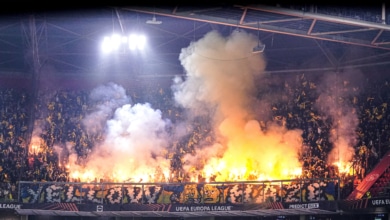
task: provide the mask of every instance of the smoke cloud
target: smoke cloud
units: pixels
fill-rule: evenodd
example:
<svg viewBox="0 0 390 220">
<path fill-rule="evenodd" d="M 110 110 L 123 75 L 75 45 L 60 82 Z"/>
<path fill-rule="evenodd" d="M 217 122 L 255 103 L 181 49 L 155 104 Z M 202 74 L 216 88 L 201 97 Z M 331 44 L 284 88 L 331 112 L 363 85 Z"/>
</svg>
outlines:
<svg viewBox="0 0 390 220">
<path fill-rule="evenodd" d="M 322 84 L 318 85 L 318 89 L 319 95 L 315 105 L 319 111 L 324 117 L 324 121 L 328 119 L 332 122 L 329 139 L 333 146 L 328 156 L 327 161 L 329 164 L 342 163 L 347 163 L 351 161 L 355 154 L 355 146 L 357 143 L 358 138 L 356 133 L 359 123 L 357 110 L 353 105 L 352 101 L 354 96 L 361 92 L 360 90 L 363 80 L 362 73 L 356 70 L 349 70 L 342 73 L 325 73 L 323 79 L 321 80 Z M 339 164 L 339 166 L 343 166 L 343 164 Z"/>
<path fill-rule="evenodd" d="M 218 135 L 220 141 L 209 146 L 199 146 L 196 155 L 186 155 L 186 167 L 195 167 L 199 170 L 203 170 L 202 175 L 207 177 L 217 173 L 216 179 L 221 181 L 228 180 L 247 180 L 253 177 L 276 178 L 285 178 L 291 173 L 293 169 L 300 166 L 297 156 L 302 144 L 301 131 L 297 130 L 288 130 L 283 127 L 271 123 L 265 131 L 261 130 L 259 123 L 255 118 L 255 108 L 257 87 L 256 80 L 262 76 L 266 65 L 266 60 L 262 53 L 256 54 L 251 54 L 252 48 L 258 44 L 256 37 L 246 32 L 233 32 L 229 37 L 225 37 L 214 31 L 207 34 L 197 42 L 192 42 L 189 47 L 182 49 L 180 60 L 187 73 L 185 80 L 179 80 L 173 85 L 175 101 L 194 115 L 211 114 L 214 132 Z"/>
<path fill-rule="evenodd" d="M 96 106 L 96 109 L 85 117 L 82 122 L 87 132 L 88 132 L 92 135 L 96 134 L 100 132 L 103 132 L 106 121 L 111 118 L 113 113 L 117 108 L 122 106 L 125 104 L 131 104 L 131 98 L 127 96 L 124 88 L 116 84 L 111 82 L 106 85 L 103 85 L 96 88 L 91 92 L 90 97 L 91 102 Z"/>
<path fill-rule="evenodd" d="M 91 99 L 96 101 L 98 104 L 97 110 L 86 117 L 84 124 L 87 128 L 99 127 L 92 131 L 102 130 L 105 135 L 103 141 L 93 148 L 84 165 L 77 164 L 75 160 L 71 160 L 70 169 L 73 170 L 72 174 L 72 178 L 90 180 L 94 178 L 117 181 L 130 181 L 134 182 L 143 181 L 157 182 L 164 181 L 169 173 L 169 160 L 160 156 L 162 151 L 167 148 L 169 138 L 166 130 L 171 122 L 162 119 L 160 110 L 154 110 L 149 103 L 132 105 L 123 88 L 115 84 L 110 84 L 95 89 L 91 94 Z"/>
<path fill-rule="evenodd" d="M 113 83 L 99 87 L 92 91 L 90 99 L 96 103 L 96 109 L 84 118 L 83 124 L 89 135 L 103 134 L 102 142 L 95 146 L 84 163 L 80 164 L 71 154 L 70 160 L 71 178 L 89 180 L 96 177 L 106 179 L 111 178 L 117 181 L 132 181 L 155 182 L 166 181 L 170 170 L 170 161 L 160 155 L 172 145 L 171 138 L 185 137 L 186 132 L 192 132 L 191 120 L 199 116 L 205 116 L 211 125 L 215 141 L 201 141 L 196 144 L 196 154 L 185 154 L 183 168 L 186 173 L 190 173 L 193 181 L 200 175 L 207 179 L 213 177 L 218 181 L 276 179 L 285 179 L 301 173 L 301 164 L 298 158 L 299 152 L 302 148 L 302 130 L 289 130 L 283 125 L 268 122 L 265 129 L 260 125 L 258 113 L 259 101 L 257 96 L 259 81 L 263 75 L 267 60 L 262 53 L 253 54 L 251 49 L 259 43 L 255 36 L 245 32 L 234 32 L 229 36 L 225 37 L 213 30 L 196 42 L 192 42 L 187 48 L 183 48 L 179 58 L 187 73 L 184 79 L 176 78 L 172 86 L 175 103 L 185 110 L 187 119 L 172 126 L 170 121 L 162 118 L 160 110 L 155 110 L 148 104 L 133 104 L 123 88 Z M 167 128 L 173 128 L 174 134 L 170 134 Z"/>
</svg>

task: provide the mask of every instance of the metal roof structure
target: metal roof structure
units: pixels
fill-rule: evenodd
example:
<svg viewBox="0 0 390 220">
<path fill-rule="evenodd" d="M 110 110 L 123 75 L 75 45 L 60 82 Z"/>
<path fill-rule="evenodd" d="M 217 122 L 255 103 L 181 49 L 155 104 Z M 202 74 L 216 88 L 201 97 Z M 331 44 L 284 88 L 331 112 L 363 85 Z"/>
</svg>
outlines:
<svg viewBox="0 0 390 220">
<path fill-rule="evenodd" d="M 93 76 L 103 73 L 113 73 L 148 77 L 169 76 L 183 74 L 183 69 L 178 58 L 183 48 L 188 47 L 191 42 L 198 40 L 214 29 L 226 36 L 237 30 L 243 30 L 255 34 L 265 46 L 265 54 L 267 61 L 266 72 L 273 73 L 306 72 L 315 71 L 337 71 L 341 69 L 353 68 L 371 71 L 382 71 L 390 67 L 390 27 L 387 23 L 388 5 L 353 6 L 339 5 L 290 5 L 266 4 L 267 5 L 215 3 L 211 5 L 130 5 L 123 5 L 71 8 L 51 10 L 38 10 L 4 13 L 0 18 L 0 73 L 9 75 L 16 74 L 29 76 L 33 73 L 85 76 Z M 113 32 L 126 34 L 140 32 L 147 36 L 148 49 L 141 53 L 124 52 L 108 57 L 102 57 L 100 46 L 104 36 Z M 161 23 L 147 22 L 154 19 Z"/>
</svg>

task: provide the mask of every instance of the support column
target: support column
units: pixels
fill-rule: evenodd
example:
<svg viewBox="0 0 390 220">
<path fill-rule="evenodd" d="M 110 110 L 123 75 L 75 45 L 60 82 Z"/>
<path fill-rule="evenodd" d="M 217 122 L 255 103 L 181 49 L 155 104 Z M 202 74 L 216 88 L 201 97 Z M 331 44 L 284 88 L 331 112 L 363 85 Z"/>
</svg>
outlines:
<svg viewBox="0 0 390 220">
<path fill-rule="evenodd" d="M 30 108 L 29 113 L 28 129 L 24 138 L 26 142 L 25 158 L 27 158 L 29 153 L 29 148 L 31 141 L 34 128 L 35 116 L 35 109 L 34 105 L 36 101 L 38 93 L 39 85 L 40 72 L 42 68 L 42 64 L 40 58 L 40 50 L 39 52 L 40 45 L 40 41 L 42 34 L 46 29 L 46 25 L 42 25 L 37 28 L 37 23 L 34 15 L 30 15 L 29 20 L 21 20 L 21 26 L 22 34 L 25 39 L 25 48 L 26 46 L 25 57 L 26 63 L 28 63 L 31 76 L 31 87 L 29 103 Z M 23 159 L 19 173 L 19 181 L 20 181 L 26 169 L 27 165 Z"/>
</svg>

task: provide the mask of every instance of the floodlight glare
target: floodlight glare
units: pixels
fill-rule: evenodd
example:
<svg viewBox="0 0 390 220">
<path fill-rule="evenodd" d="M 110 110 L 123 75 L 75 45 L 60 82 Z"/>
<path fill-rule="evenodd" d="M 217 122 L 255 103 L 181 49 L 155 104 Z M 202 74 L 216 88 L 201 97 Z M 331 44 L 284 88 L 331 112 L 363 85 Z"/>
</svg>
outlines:
<svg viewBox="0 0 390 220">
<path fill-rule="evenodd" d="M 109 37 L 105 37 L 102 44 L 102 48 L 103 52 L 107 53 L 111 52 L 112 48 L 111 41 Z"/>
<path fill-rule="evenodd" d="M 121 37 L 117 34 L 113 34 L 111 38 L 111 40 L 112 46 L 114 50 L 118 50 L 121 43 Z"/>
<path fill-rule="evenodd" d="M 127 45 L 129 50 L 134 50 L 138 49 L 139 50 L 143 50 L 145 46 L 146 42 L 146 40 L 145 36 L 141 35 L 131 34 L 128 36 L 122 36 L 118 34 L 114 34 L 110 36 L 112 37 L 105 37 L 102 43 L 102 48 L 103 52 L 107 53 L 120 50 L 120 48 L 124 46 L 122 45 Z"/>
<path fill-rule="evenodd" d="M 128 39 L 129 49 L 131 50 L 135 50 L 136 48 L 137 40 L 137 36 L 135 34 L 131 34 Z"/>
<path fill-rule="evenodd" d="M 144 49 L 146 41 L 146 40 L 145 36 L 141 35 L 139 35 L 131 34 L 128 39 L 129 49 L 132 50 L 138 49 L 140 50 Z"/>
<path fill-rule="evenodd" d="M 137 47 L 139 50 L 143 50 L 145 46 L 146 42 L 146 40 L 145 36 L 141 35 L 139 35 L 137 41 Z"/>
</svg>

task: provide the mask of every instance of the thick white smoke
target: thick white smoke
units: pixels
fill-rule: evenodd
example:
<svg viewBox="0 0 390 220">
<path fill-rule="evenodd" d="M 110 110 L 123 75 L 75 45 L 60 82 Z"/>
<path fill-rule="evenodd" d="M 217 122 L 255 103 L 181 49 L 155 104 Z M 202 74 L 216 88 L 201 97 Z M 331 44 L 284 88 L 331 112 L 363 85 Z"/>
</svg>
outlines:
<svg viewBox="0 0 390 220">
<path fill-rule="evenodd" d="M 85 128 L 91 135 L 96 134 L 103 131 L 105 124 L 108 119 L 112 117 L 113 112 L 119 107 L 123 106 L 125 104 L 131 104 L 131 98 L 127 96 L 124 88 L 112 82 L 105 85 L 100 86 L 92 90 L 90 96 L 90 100 L 92 104 L 96 106 L 96 109 L 85 117 L 82 122 Z"/>
<path fill-rule="evenodd" d="M 160 110 L 152 109 L 149 103 L 133 105 L 129 103 L 130 99 L 126 95 L 125 91 L 122 87 L 115 84 L 111 84 L 97 88 L 91 94 L 91 98 L 96 101 L 99 105 L 96 112 L 91 113 L 83 123 L 88 128 L 104 125 L 101 129 L 104 133 L 104 139 L 99 145 L 94 146 L 93 150 L 88 156 L 85 166 L 76 165 L 76 163 L 70 164 L 71 174 L 73 178 L 79 178 L 85 180 L 89 180 L 96 177 L 100 179 L 120 181 L 164 181 L 164 177 L 167 177 L 169 170 L 169 161 L 165 158 L 161 157 L 161 152 L 167 147 L 169 138 L 166 129 L 170 122 L 162 119 Z"/>
</svg>

